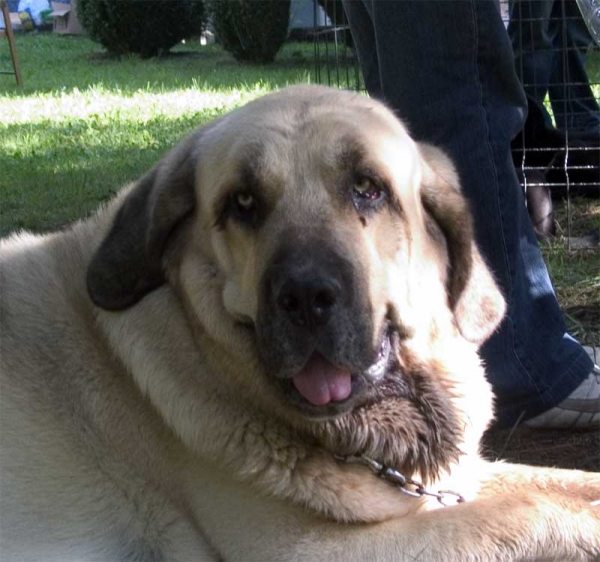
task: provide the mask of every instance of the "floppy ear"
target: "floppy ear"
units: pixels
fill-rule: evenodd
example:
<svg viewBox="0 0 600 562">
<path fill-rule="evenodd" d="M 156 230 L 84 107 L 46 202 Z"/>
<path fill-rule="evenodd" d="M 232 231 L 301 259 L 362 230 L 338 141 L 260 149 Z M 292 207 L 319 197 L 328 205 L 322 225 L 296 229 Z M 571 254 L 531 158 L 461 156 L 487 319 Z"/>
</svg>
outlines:
<svg viewBox="0 0 600 562">
<path fill-rule="evenodd" d="M 420 145 L 420 150 L 424 163 L 424 174 L 421 190 L 421 199 L 426 212 L 435 222 L 445 237 L 449 259 L 449 271 L 447 287 L 449 305 L 453 311 L 460 332 L 468 340 L 480 344 L 487 339 L 500 323 L 505 311 L 505 301 L 480 253 L 476 244 L 472 217 L 467 202 L 460 191 L 458 178 L 453 165 L 447 156 L 438 149 L 427 145 Z"/>
<path fill-rule="evenodd" d="M 143 177 L 126 197 L 118 210 L 108 234 L 93 256 L 87 271 L 87 290 L 94 304 L 108 310 L 122 310 L 134 304 L 149 292 L 164 283 L 162 256 L 169 236 L 173 230 L 195 208 L 194 181 L 196 159 L 193 152 L 199 134 L 194 134 L 161 160 L 154 168 Z"/>
</svg>

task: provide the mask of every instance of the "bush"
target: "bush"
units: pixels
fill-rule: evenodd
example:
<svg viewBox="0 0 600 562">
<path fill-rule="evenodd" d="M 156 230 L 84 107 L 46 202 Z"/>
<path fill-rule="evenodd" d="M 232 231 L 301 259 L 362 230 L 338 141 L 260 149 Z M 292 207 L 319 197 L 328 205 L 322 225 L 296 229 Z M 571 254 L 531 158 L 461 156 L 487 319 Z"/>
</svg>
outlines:
<svg viewBox="0 0 600 562">
<path fill-rule="evenodd" d="M 217 37 L 222 43 L 225 49 L 233 55 L 238 61 L 258 63 L 268 63 L 273 62 L 277 53 L 287 37 L 290 11 L 290 0 L 211 0 L 209 4 Z"/>
<path fill-rule="evenodd" d="M 199 35 L 204 28 L 206 16 L 203 2 L 198 0 L 78 0 L 78 13 L 82 24 L 92 38 L 102 44 L 110 53 L 119 55 L 131 53 L 137 53 L 144 57 L 150 57 L 164 53 L 184 39 L 193 35 Z"/>
</svg>

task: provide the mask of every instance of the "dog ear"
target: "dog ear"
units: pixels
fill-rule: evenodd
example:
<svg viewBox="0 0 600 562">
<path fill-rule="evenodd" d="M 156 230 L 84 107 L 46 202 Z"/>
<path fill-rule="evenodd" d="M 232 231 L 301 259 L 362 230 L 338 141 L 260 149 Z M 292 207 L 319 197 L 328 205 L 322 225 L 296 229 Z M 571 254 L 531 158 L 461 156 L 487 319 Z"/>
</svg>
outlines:
<svg viewBox="0 0 600 562">
<path fill-rule="evenodd" d="M 165 281 L 162 259 L 167 240 L 174 229 L 195 208 L 194 182 L 196 158 L 194 154 L 198 134 L 196 133 L 166 156 L 134 186 L 125 198 L 118 210 L 111 228 L 92 258 L 87 271 L 87 290 L 94 304 L 108 310 L 122 310 L 134 304 L 149 292 L 161 285 Z"/>
<path fill-rule="evenodd" d="M 424 163 L 424 171 L 421 189 L 421 199 L 426 212 L 435 222 L 445 237 L 449 261 L 447 288 L 449 305 L 453 311 L 459 331 L 467 340 L 477 343 L 485 341 L 499 325 L 505 312 L 505 301 L 476 244 L 472 217 L 467 202 L 460 191 L 458 176 L 449 158 L 438 149 L 428 145 L 420 145 L 420 150 Z"/>
</svg>

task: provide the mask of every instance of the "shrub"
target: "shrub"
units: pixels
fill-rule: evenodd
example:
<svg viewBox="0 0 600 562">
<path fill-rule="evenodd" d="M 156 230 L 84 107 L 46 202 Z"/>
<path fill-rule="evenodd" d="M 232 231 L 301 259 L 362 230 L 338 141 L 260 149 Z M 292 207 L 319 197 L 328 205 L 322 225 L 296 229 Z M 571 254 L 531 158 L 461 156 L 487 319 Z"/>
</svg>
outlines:
<svg viewBox="0 0 600 562">
<path fill-rule="evenodd" d="M 258 63 L 268 63 L 273 62 L 277 53 L 287 37 L 290 11 L 290 0 L 211 0 L 209 4 L 217 37 L 222 43 L 225 49 L 240 61 Z"/>
<path fill-rule="evenodd" d="M 205 24 L 205 10 L 203 2 L 199 0 L 78 0 L 78 11 L 82 24 L 92 38 L 100 43 L 111 53 L 118 55 L 132 53 L 137 53 L 144 57 L 156 56 L 167 51 L 187 37 L 200 34 Z"/>
</svg>

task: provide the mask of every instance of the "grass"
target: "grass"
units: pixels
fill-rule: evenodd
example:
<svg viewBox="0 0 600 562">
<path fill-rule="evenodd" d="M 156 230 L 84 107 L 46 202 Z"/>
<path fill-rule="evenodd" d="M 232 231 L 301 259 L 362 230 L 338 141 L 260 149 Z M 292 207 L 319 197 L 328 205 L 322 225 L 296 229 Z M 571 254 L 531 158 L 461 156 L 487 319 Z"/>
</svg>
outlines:
<svg viewBox="0 0 600 562">
<path fill-rule="evenodd" d="M 40 34 L 18 36 L 17 41 L 25 87 L 20 89 L 13 85 L 13 77 L 0 75 L 0 189 L 3 198 L 0 213 L 0 235 L 21 228 L 43 230 L 65 224 L 87 213 L 112 194 L 116 188 L 137 177 L 190 130 L 224 112 L 262 94 L 293 83 L 310 81 L 313 64 L 312 46 L 299 44 L 286 46 L 276 64 L 269 67 L 239 65 L 218 47 L 200 47 L 197 43 L 178 46 L 172 55 L 161 59 L 142 60 L 132 56 L 118 60 L 106 56 L 100 47 L 85 38 Z M 0 68 L 8 68 L 10 63 L 7 50 L 0 52 Z"/>
<path fill-rule="evenodd" d="M 569 214 L 571 225 L 570 236 L 583 237 L 593 232 L 600 233 L 600 204 L 598 200 L 584 199 L 576 199 L 570 202 L 569 209 L 566 203 L 557 204 L 554 214 L 557 225 L 557 238 L 550 244 L 542 245 L 542 252 L 552 276 L 558 297 L 564 312 L 569 331 L 573 336 L 589 345 L 600 346 L 600 252 L 598 248 L 571 250 L 568 246 L 568 235 Z"/>
<path fill-rule="evenodd" d="M 290 84 L 315 81 L 313 44 L 287 44 L 275 64 L 267 66 L 240 65 L 218 46 L 200 46 L 196 41 L 181 45 L 168 57 L 145 60 L 133 56 L 116 59 L 106 56 L 101 47 L 84 37 L 63 37 L 47 33 L 16 36 L 25 87 L 18 89 L 12 76 L 0 74 L 0 236 L 21 228 L 39 231 L 60 227 L 90 212 L 122 185 L 141 175 L 168 149 L 195 127 L 255 97 Z M 558 211 L 559 237 L 543 250 L 571 331 L 583 341 L 600 346 L 600 266 L 598 250 L 574 251 L 568 249 L 566 239 L 568 216 L 560 205 Z M 574 201 L 570 210 L 574 234 L 584 234 L 600 227 L 600 207 L 597 201 Z M 600 83 L 600 53 L 596 52 L 588 57 L 590 82 Z M 6 41 L 0 41 L 0 69 L 10 68 L 10 61 Z"/>
</svg>

